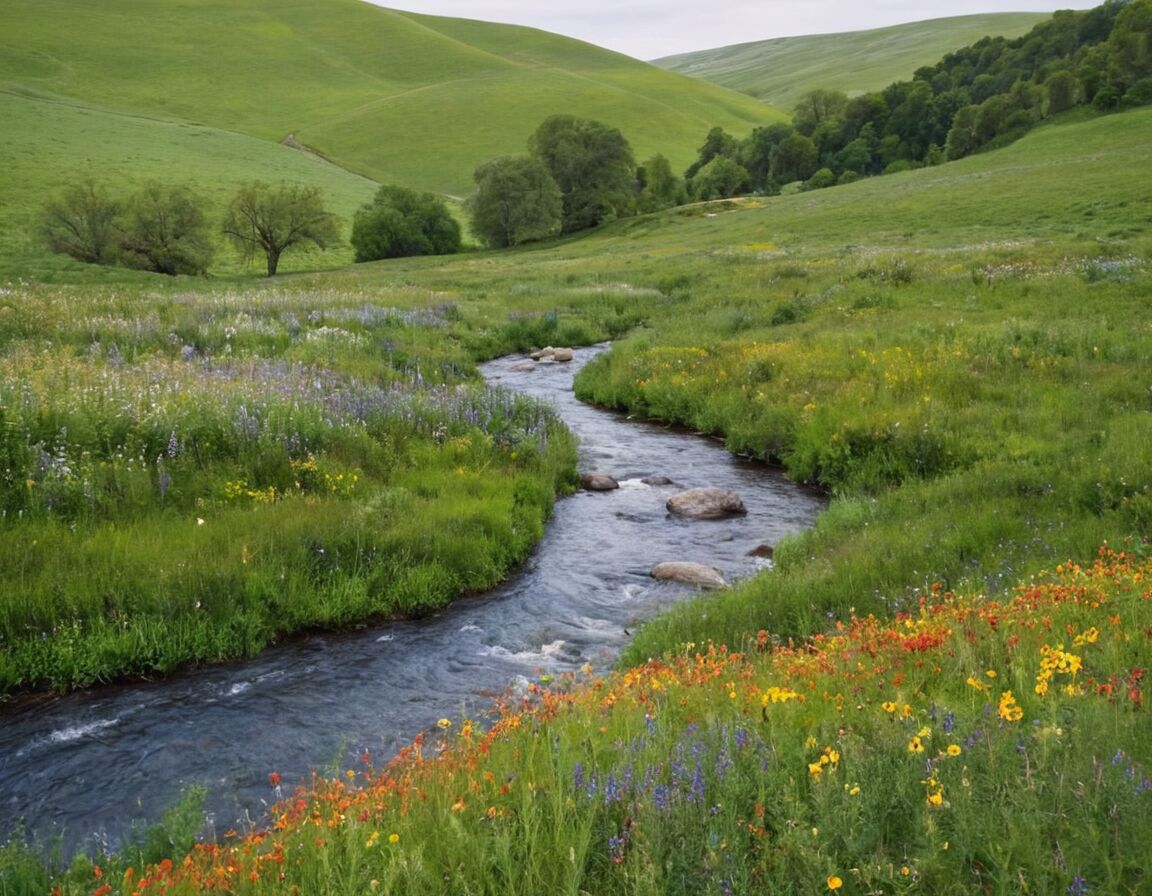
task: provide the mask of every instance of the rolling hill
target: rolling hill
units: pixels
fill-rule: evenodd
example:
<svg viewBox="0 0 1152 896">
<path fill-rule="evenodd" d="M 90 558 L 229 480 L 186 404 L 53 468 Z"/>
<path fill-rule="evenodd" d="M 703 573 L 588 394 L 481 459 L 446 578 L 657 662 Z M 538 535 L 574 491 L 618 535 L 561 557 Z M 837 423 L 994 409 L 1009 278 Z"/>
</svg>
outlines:
<svg viewBox="0 0 1152 896">
<path fill-rule="evenodd" d="M 938 62 L 945 54 L 973 43 L 985 36 L 1017 37 L 1050 16 L 1044 13 L 995 13 L 944 18 L 864 31 L 782 38 L 748 43 L 655 59 L 652 64 L 749 94 L 764 102 L 785 109 L 791 109 L 804 93 L 817 88 L 840 90 L 851 95 L 882 89 L 894 81 L 909 78 L 917 68 Z"/>
<path fill-rule="evenodd" d="M 630 140 L 639 158 L 662 151 L 678 166 L 688 164 L 706 131 L 716 124 L 741 133 L 780 114 L 745 96 L 658 69 L 617 53 L 533 29 L 403 13 L 351 0 L 312 2 L 189 0 L 176 5 L 145 0 L 109 0 L 96 5 L 76 0 L 8 0 L 0 46 L 0 90 L 83 102 L 107 111 L 221 129 L 276 143 L 290 137 L 347 169 L 370 178 L 458 196 L 469 193 L 474 167 L 498 155 L 523 151 L 527 137 L 544 118 L 559 111 L 595 118 L 619 128 Z"/>
</svg>

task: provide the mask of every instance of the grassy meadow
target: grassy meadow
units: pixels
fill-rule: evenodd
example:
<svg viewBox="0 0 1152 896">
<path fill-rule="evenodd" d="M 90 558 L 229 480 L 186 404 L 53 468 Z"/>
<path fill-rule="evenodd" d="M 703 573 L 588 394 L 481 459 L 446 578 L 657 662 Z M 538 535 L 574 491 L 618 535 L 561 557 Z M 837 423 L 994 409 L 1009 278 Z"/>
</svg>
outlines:
<svg viewBox="0 0 1152 896">
<path fill-rule="evenodd" d="M 809 90 L 822 89 L 843 91 L 850 96 L 880 90 L 897 81 L 907 80 L 918 67 L 935 64 L 946 54 L 990 36 L 1018 37 L 1049 17 L 1046 13 L 1005 12 L 948 17 L 856 32 L 777 38 L 675 55 L 653 61 L 656 65 L 751 95 L 764 102 L 783 109 L 791 109 Z"/>
<path fill-rule="evenodd" d="M 497 156 L 524 152 L 528 137 L 544 118 L 561 110 L 616 126 L 630 139 L 639 159 L 661 151 L 681 170 L 689 164 L 708 129 L 718 124 L 737 134 L 785 116 L 748 97 L 675 74 L 581 42 L 525 28 L 404 13 L 353 0 L 327 0 L 320 4 L 286 4 L 263 0 L 227 5 L 201 0 L 160 8 L 133 0 L 118 0 L 94 5 L 74 0 L 14 0 L 6 5 L 4 50 L 0 55 L 0 92 L 88 103 L 103 111 L 240 134 L 274 144 L 290 136 L 350 171 L 381 181 L 463 198 L 471 192 L 474 168 Z M 76 161 L 62 172 L 45 165 L 40 176 L 71 177 L 86 156 L 84 139 L 67 147 Z M 220 165 L 214 179 L 228 182 L 227 164 Z"/>
<path fill-rule="evenodd" d="M 221 393 L 173 428 L 164 383 L 189 362 L 236 376 L 225 346 L 252 371 L 317 362 L 305 332 L 324 327 L 360 334 L 364 296 L 386 302 L 413 332 L 394 343 L 420 346 L 422 375 L 451 382 L 468 374 L 468 359 L 541 343 L 616 338 L 614 350 L 582 373 L 577 388 L 587 398 L 724 436 L 732 450 L 782 463 L 795 478 L 824 484 L 834 499 L 814 528 L 777 545 L 775 570 L 725 592 L 702 597 L 645 626 L 615 674 L 540 680 L 481 719 L 448 719 L 393 760 L 374 759 L 291 794 L 269 768 L 270 823 L 199 844 L 196 793 L 118 855 L 35 861 L 14 841 L 0 855 L 6 882 L 68 894 L 440 892 L 683 893 L 1145 893 L 1151 764 L 1144 692 L 1151 615 L 1148 536 L 1152 521 L 1152 319 L 1149 314 L 1152 113 L 1141 111 L 1042 128 L 1007 149 L 943 166 L 814 193 L 679 209 L 527 251 L 378 263 L 322 274 L 300 274 L 224 297 L 30 287 L 3 314 L 45 303 L 147 301 L 159 317 L 137 358 L 110 359 L 115 313 L 92 304 L 86 324 L 61 306 L 50 347 L 13 340 L 4 360 L 47 394 L 90 394 L 93 369 L 153 378 L 155 410 L 121 424 L 134 434 L 158 414 L 147 452 L 116 480 L 156 505 L 160 466 L 191 464 L 183 447 L 169 463 L 164 446 L 214 406 L 226 409 L 214 432 L 238 433 L 240 405 Z M 480 450 L 484 463 L 522 464 L 484 427 L 436 441 L 435 426 L 461 423 L 432 416 L 433 438 L 411 435 L 407 465 L 378 482 L 380 440 L 315 450 L 316 473 L 289 465 L 282 479 L 256 478 L 259 454 L 225 458 L 210 507 L 184 505 L 173 473 L 171 525 L 199 538 L 227 526 L 233 554 L 271 530 L 268 513 L 301 502 L 361 504 L 330 481 L 356 471 L 379 509 L 405 487 L 423 498 L 460 476 L 455 465 Z M 336 333 L 331 374 L 362 378 L 373 363 Z M 208 320 L 200 360 L 183 360 L 189 319 Z M 407 397 L 415 371 L 394 357 L 387 379 Z M 116 407 L 110 388 L 81 407 Z M 252 558 L 283 556 L 271 539 Z M 32 526 L 62 528 L 41 511 Z M 73 505 L 91 515 L 82 489 Z"/>
<path fill-rule="evenodd" d="M 750 99 L 645 74 L 622 57 L 534 32 L 371 9 L 363 4 L 147 7 L 124 0 L 97 6 L 58 1 L 18 6 L 0 63 L 2 206 L 0 213 L 0 694 L 80 687 L 246 656 L 291 633 L 422 613 L 500 580 L 538 540 L 556 494 L 574 485 L 574 442 L 546 407 L 479 384 L 474 361 L 549 344 L 615 343 L 576 383 L 582 398 L 723 438 L 731 451 L 765 460 L 829 491 L 833 501 L 813 529 L 777 544 L 772 572 L 685 604 L 642 628 L 614 674 L 541 678 L 476 719 L 447 718 L 395 758 L 373 757 L 291 794 L 269 768 L 269 819 L 207 842 L 196 791 L 115 855 L 64 856 L 15 834 L 0 847 L 0 891 L 78 894 L 305 893 L 1147 893 L 1152 751 L 1144 700 L 1152 576 L 1152 110 L 1053 121 L 1001 151 L 818 192 L 687 206 L 523 250 L 345 266 L 341 252 L 298 258 L 286 276 L 257 281 L 233 258 L 214 279 L 163 278 L 48 259 L 26 233 L 38 201 L 81 171 L 105 172 L 113 187 L 177 167 L 223 202 L 236 182 L 256 177 L 320 184 L 343 215 L 370 196 L 375 182 L 276 143 L 289 132 L 373 179 L 462 194 L 473 164 L 522 141 L 554 104 L 619 125 L 638 150 L 690 156 L 709 127 L 759 124 Z M 223 97 L 209 121 L 195 100 L 214 88 L 205 54 L 251 77 L 252 90 Z M 411 38 L 411 57 L 379 52 L 383 34 Z M 572 79 L 596 82 L 586 108 L 569 94 Z M 117 55 L 109 48 L 146 25 L 150 36 Z M 255 39 L 269 48 L 259 67 L 241 51 Z"/>
</svg>

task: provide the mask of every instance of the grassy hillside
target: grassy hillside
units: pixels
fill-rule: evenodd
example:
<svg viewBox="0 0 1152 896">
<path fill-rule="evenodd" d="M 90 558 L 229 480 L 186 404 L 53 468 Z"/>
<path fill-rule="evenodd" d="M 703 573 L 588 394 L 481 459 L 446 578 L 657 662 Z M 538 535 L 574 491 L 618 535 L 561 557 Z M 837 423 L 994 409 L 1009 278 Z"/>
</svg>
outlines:
<svg viewBox="0 0 1152 896">
<path fill-rule="evenodd" d="M 562 111 L 600 119 L 623 130 L 641 157 L 661 150 L 680 166 L 687 164 L 706 131 L 717 123 L 739 133 L 778 114 L 751 100 L 583 43 L 529 29 L 400 13 L 352 0 L 302 3 L 254 0 L 232 3 L 197 0 L 176 5 L 120 0 L 91 5 L 77 0 L 14 0 L 6 5 L 0 61 L 0 86 L 29 88 L 114 110 L 217 127 L 276 142 L 290 134 L 345 167 L 372 178 L 457 195 L 469 192 L 473 168 L 496 155 L 522 151 L 527 137 L 544 116 Z"/>
<path fill-rule="evenodd" d="M 1041 13 L 993 13 L 945 18 L 864 31 L 824 35 L 801 36 L 753 42 L 656 59 L 653 64 L 740 91 L 783 109 L 791 109 L 803 94 L 816 88 L 841 90 L 850 96 L 880 89 L 895 81 L 908 79 L 917 68 L 936 63 L 944 54 L 971 44 L 985 36 L 1014 37 L 1025 33 L 1049 15 Z"/>
<path fill-rule="evenodd" d="M 302 182 L 320 186 L 333 210 L 346 219 L 375 192 L 376 184 L 313 155 L 236 132 L 174 120 L 120 112 L 45 95 L 0 91 L 0 114 L 6 126 L 0 145 L 0 263 L 4 278 L 66 279 L 125 278 L 125 271 L 81 264 L 61 255 L 49 255 L 35 235 L 36 219 L 44 199 L 83 177 L 96 177 L 115 194 L 128 194 L 145 179 L 190 181 L 221 213 L 239 183 L 255 179 Z M 311 255 L 285 255 L 288 270 L 351 262 L 351 249 L 330 252 L 323 262 Z M 239 270 L 240 259 L 223 254 L 212 268 L 217 273 Z"/>
<path fill-rule="evenodd" d="M 198 812 L 177 813 L 123 854 L 41 871 L 16 845 L 0 851 L 0 869 L 18 889 L 69 894 L 212 893 L 442 892 L 606 894 L 727 893 L 1147 893 L 1152 759 L 1145 706 L 1152 564 L 1152 417 L 1148 373 L 1152 366 L 1152 109 L 1041 127 L 1010 147 L 942 166 L 806 194 L 699 206 L 621 222 L 590 235 L 524 251 L 377 263 L 237 290 L 237 306 L 255 309 L 289 301 L 339 308 L 361 296 L 443 315 L 430 339 L 483 355 L 519 345 L 616 337 L 614 349 L 582 372 L 577 389 L 592 399 L 724 436 L 732 450 L 780 460 L 795 477 L 824 483 L 834 498 L 814 529 L 776 545 L 774 571 L 682 606 L 644 629 L 627 658 L 636 665 L 605 677 L 542 675 L 482 719 L 447 719 L 384 767 L 365 762 L 290 795 L 276 770 L 269 770 L 272 828 L 192 846 Z M 22 288 L 3 319 L 35 321 L 36 288 Z M 270 336 L 251 318 L 242 343 L 255 352 Z M 284 351 L 301 352 L 308 340 L 284 333 Z M 85 330 L 58 311 L 58 325 L 82 339 Z"/>
</svg>

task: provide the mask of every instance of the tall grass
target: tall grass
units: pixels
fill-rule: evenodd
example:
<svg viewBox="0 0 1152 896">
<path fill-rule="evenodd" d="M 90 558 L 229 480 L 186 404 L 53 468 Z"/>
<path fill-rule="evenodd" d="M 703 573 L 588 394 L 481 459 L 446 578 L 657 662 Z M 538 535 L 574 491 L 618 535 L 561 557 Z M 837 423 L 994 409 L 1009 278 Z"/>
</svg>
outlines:
<svg viewBox="0 0 1152 896">
<path fill-rule="evenodd" d="M 140 853 L 78 860 L 50 875 L 61 894 L 203 893 L 537 893 L 909 893 L 1034 892 L 1135 894 L 1147 889 L 1152 761 L 1143 726 L 1149 561 L 1135 553 L 1104 548 L 1093 561 L 1063 564 L 997 600 L 933 589 L 919 606 L 891 620 L 854 616 L 828 632 L 794 644 L 774 644 L 769 632 L 752 633 L 736 650 L 705 643 L 602 679 L 579 674 L 505 699 L 491 719 L 449 719 L 384 766 L 365 756 L 362 764 L 285 795 L 273 770 L 269 795 L 278 798 L 269 826 L 135 865 Z M 10 848 L 0 868 L 16 885 L 43 880 Z"/>
<path fill-rule="evenodd" d="M 84 301 L 53 289 L 8 295 L 39 326 L 34 339 L 9 315 L 8 347 L 0 362 L 0 525 L 5 531 L 0 559 L 6 586 L 0 621 L 0 688 L 69 688 L 118 677 L 167 673 L 182 665 L 248 656 L 285 634 L 379 617 L 428 613 L 464 592 L 493 587 L 539 538 L 555 492 L 571 482 L 572 440 L 544 406 L 464 381 L 466 359 L 420 358 L 412 334 L 446 325 L 441 311 L 419 312 L 312 296 L 313 311 L 301 313 L 302 296 L 183 295 L 134 317 L 117 314 L 115 293 Z"/>
</svg>

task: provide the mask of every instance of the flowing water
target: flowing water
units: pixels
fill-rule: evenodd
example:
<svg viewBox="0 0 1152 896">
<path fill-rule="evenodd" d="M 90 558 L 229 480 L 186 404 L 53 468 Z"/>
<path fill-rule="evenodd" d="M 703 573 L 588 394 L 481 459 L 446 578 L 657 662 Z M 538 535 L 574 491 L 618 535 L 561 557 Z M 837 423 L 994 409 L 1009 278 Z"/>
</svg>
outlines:
<svg viewBox="0 0 1152 896">
<path fill-rule="evenodd" d="M 482 369 L 489 382 L 549 400 L 580 440 L 581 470 L 603 470 L 622 482 L 621 489 L 603 493 L 581 492 L 558 501 L 544 538 L 532 556 L 500 589 L 463 600 L 429 619 L 388 624 L 347 634 L 309 637 L 276 647 L 243 664 L 207 669 L 174 680 L 82 692 L 49 700 L 0 706 L 0 842 L 21 818 L 41 838 L 61 837 L 66 850 L 120 842 L 132 820 L 155 820 L 188 783 L 204 784 L 209 790 L 209 835 L 258 821 L 274 795 L 267 773 L 280 772 L 286 788 L 318 771 L 352 767 L 364 751 L 383 761 L 440 718 L 478 713 L 510 685 L 590 664 L 601 671 L 611 664 L 635 627 L 694 591 L 686 586 L 653 581 L 648 572 L 658 561 L 689 560 L 716 566 L 730 582 L 763 568 L 749 551 L 811 524 L 824 501 L 762 465 L 734 458 L 713 440 L 646 423 L 580 404 L 570 391 L 574 373 L 599 349 L 578 350 L 573 363 L 544 362 L 522 371 L 513 359 L 494 360 Z M 664 502 L 678 490 L 703 484 L 731 488 L 743 497 L 748 515 L 719 521 L 691 521 L 668 516 Z M 675 484 L 649 487 L 639 480 L 664 475 Z"/>
</svg>

